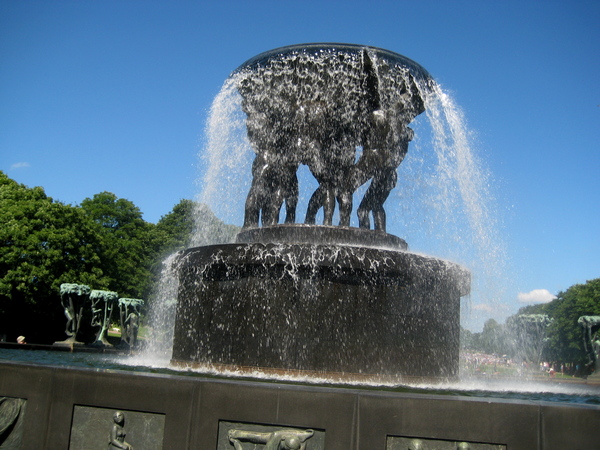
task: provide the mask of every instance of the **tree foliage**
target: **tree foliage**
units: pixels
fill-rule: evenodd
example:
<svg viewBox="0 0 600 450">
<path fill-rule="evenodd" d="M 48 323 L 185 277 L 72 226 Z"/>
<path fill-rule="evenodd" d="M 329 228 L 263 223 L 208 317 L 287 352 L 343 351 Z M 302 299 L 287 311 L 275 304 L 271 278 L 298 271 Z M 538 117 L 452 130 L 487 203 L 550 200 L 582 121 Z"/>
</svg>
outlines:
<svg viewBox="0 0 600 450">
<path fill-rule="evenodd" d="M 162 217 L 157 223 L 153 233 L 155 251 L 161 258 L 175 252 L 189 247 L 195 226 L 195 213 L 196 205 L 194 201 L 183 199 L 173 207 L 172 211 Z"/>
<path fill-rule="evenodd" d="M 99 267 L 109 280 L 109 290 L 119 292 L 120 296 L 138 298 L 147 293 L 151 279 L 150 267 L 154 254 L 151 244 L 153 224 L 143 221 L 141 210 L 132 203 L 109 192 L 102 192 L 82 201 L 81 208 L 86 215 L 95 222 L 99 234 L 104 245 L 99 249 L 101 258 Z"/>
<path fill-rule="evenodd" d="M 482 331 L 477 338 L 479 349 L 486 353 L 506 354 L 508 349 L 506 338 L 503 325 L 499 324 L 495 319 L 488 319 L 485 323 Z"/>
<path fill-rule="evenodd" d="M 583 346 L 582 330 L 577 322 L 580 317 L 586 315 L 600 315 L 600 278 L 588 281 L 584 284 L 575 284 L 563 292 L 559 292 L 556 299 L 540 308 L 545 313 L 554 319 L 550 326 L 548 335 L 549 339 L 550 358 L 558 360 L 571 361 L 582 361 L 586 358 Z"/>
<path fill-rule="evenodd" d="M 150 299 L 153 285 L 157 279 L 162 260 L 170 254 L 195 244 L 231 242 L 240 228 L 222 223 L 207 207 L 185 199 L 176 204 L 171 212 L 162 217 L 156 225 L 143 220 L 141 210 L 130 201 L 109 192 L 102 192 L 82 201 L 80 206 L 66 205 L 47 196 L 41 187 L 29 188 L 16 182 L 0 171 L 0 334 L 13 342 L 19 334 L 27 335 L 28 342 L 48 343 L 64 339 L 64 330 L 66 322 L 60 300 L 59 288 L 62 283 L 86 284 L 92 288 L 117 292 L 121 298 L 137 298 Z M 194 234 L 200 234 L 200 239 L 192 240 Z M 196 233 L 198 223 L 202 232 Z"/>
<path fill-rule="evenodd" d="M 7 334 L 8 339 L 14 339 L 19 334 L 27 334 L 38 341 L 56 338 L 64 324 L 58 289 L 61 283 L 70 282 L 105 287 L 108 281 L 100 267 L 103 244 L 95 229 L 95 224 L 78 208 L 60 203 L 47 196 L 41 187 L 29 188 L 12 180 L 0 171 L 0 275 L 0 334 Z M 61 322 L 57 330 L 54 324 Z"/>
<path fill-rule="evenodd" d="M 481 333 L 465 334 L 463 341 L 469 349 L 493 353 L 507 354 L 513 357 L 520 357 L 532 361 L 536 359 L 576 363 L 584 363 L 586 359 L 583 343 L 582 329 L 578 324 L 579 317 L 586 315 L 600 315 L 600 277 L 581 284 L 573 285 L 563 292 L 559 292 L 554 300 L 545 304 L 529 305 L 519 309 L 518 313 L 508 318 L 505 324 L 499 324 L 493 319 L 487 320 Z M 531 321 L 536 315 L 540 320 L 535 323 Z"/>
</svg>

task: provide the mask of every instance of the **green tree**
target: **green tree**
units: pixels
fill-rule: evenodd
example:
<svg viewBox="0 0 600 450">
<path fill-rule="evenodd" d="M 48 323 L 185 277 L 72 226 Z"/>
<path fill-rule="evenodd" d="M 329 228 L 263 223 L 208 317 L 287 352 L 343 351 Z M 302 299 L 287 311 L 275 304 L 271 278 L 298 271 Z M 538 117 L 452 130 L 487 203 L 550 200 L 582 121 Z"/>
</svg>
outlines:
<svg viewBox="0 0 600 450">
<path fill-rule="evenodd" d="M 553 318 L 553 322 L 549 328 L 548 333 L 550 353 L 549 357 L 553 359 L 568 362 L 585 362 L 585 353 L 583 348 L 582 331 L 577 322 L 582 315 L 600 315 L 600 278 L 588 281 L 584 284 L 577 284 L 570 287 L 565 291 L 558 293 L 557 298 L 544 306 L 544 312 Z"/>
<path fill-rule="evenodd" d="M 495 319 L 488 319 L 484 324 L 483 330 L 476 339 L 480 350 L 486 353 L 490 353 L 505 354 L 508 348 L 503 325 L 498 323 Z"/>
<path fill-rule="evenodd" d="M 102 192 L 82 201 L 81 207 L 85 214 L 97 224 L 99 233 L 102 237 L 101 258 L 100 267 L 109 280 L 108 289 L 119 293 L 120 297 L 139 298 L 144 298 L 149 291 L 152 279 L 150 269 L 154 255 L 152 243 L 152 230 L 154 225 L 143 220 L 141 211 L 131 201 L 121 198 L 110 192 Z"/>
<path fill-rule="evenodd" d="M 461 326 L 460 329 L 460 346 L 461 350 L 474 350 L 476 347 L 475 337 L 475 333 L 471 332 L 470 330 L 466 329 Z"/>
<path fill-rule="evenodd" d="M 153 237 L 155 244 L 155 253 L 159 259 L 161 259 L 175 252 L 189 247 L 195 226 L 195 212 L 196 206 L 195 202 L 183 198 L 179 203 L 174 206 L 171 212 L 161 217 L 153 231 Z"/>
<path fill-rule="evenodd" d="M 172 253 L 194 246 L 233 242 L 240 228 L 236 226 L 226 224 L 216 217 L 208 206 L 183 198 L 168 214 L 162 216 L 152 231 L 154 253 L 157 257 L 159 262 Z"/>
<path fill-rule="evenodd" d="M 18 334 L 26 335 L 31 342 L 52 342 L 64 337 L 63 331 L 66 322 L 60 302 L 59 287 L 63 282 L 92 285 L 98 288 L 107 288 L 108 282 L 100 267 L 100 253 L 104 250 L 102 240 L 94 223 L 78 208 L 58 202 L 47 196 L 41 187 L 29 188 L 16 182 L 0 171 L 0 334 L 6 334 L 8 340 L 14 340 Z"/>
<path fill-rule="evenodd" d="M 194 215 L 196 219 L 196 227 L 194 231 L 194 237 L 191 243 L 194 246 L 218 244 L 234 242 L 235 237 L 240 230 L 240 227 L 234 225 L 226 224 L 217 217 L 207 205 L 200 203 L 195 203 Z"/>
</svg>

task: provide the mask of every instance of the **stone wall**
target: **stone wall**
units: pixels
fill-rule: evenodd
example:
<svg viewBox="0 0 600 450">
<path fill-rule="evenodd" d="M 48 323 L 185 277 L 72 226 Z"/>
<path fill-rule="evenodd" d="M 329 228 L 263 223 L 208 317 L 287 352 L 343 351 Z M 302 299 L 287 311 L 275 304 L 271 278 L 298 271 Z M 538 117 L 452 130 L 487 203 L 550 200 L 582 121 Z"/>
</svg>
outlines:
<svg viewBox="0 0 600 450">
<path fill-rule="evenodd" d="M 45 449 L 107 449 L 115 412 L 123 411 L 125 440 L 136 450 L 157 449 L 254 449 L 281 448 L 285 441 L 294 448 L 304 442 L 305 450 L 394 449 L 414 448 L 443 449 L 461 448 L 482 449 L 597 449 L 600 424 L 600 406 L 581 406 L 552 403 L 482 399 L 397 393 L 365 389 L 333 388 L 141 373 L 64 368 L 1 362 L 0 368 L 0 418 L 15 422 L 7 427 L 0 427 L 0 448 Z"/>
</svg>

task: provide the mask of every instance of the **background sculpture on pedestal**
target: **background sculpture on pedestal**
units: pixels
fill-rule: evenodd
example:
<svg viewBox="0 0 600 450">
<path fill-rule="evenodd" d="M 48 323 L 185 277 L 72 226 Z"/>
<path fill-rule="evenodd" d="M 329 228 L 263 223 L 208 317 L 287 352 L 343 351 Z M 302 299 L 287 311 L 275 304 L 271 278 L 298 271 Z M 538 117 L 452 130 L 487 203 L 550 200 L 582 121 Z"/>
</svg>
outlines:
<svg viewBox="0 0 600 450">
<path fill-rule="evenodd" d="M 120 312 L 121 334 L 121 339 L 120 346 L 124 347 L 133 348 L 136 346 L 139 327 L 140 312 L 139 309 L 144 303 L 142 299 L 120 298 L 118 301 Z"/>
<path fill-rule="evenodd" d="M 585 351 L 588 358 L 588 367 L 593 370 L 594 377 L 600 377 L 600 316 L 583 316 L 578 319 L 578 324 L 583 328 L 583 342 Z"/>
<path fill-rule="evenodd" d="M 84 316 L 91 315 L 89 298 L 91 291 L 90 286 L 76 284 L 64 283 L 60 287 L 61 302 L 64 309 L 64 313 L 67 320 L 65 334 L 69 337 L 61 343 L 70 344 L 83 343 L 78 340 Z"/>
<path fill-rule="evenodd" d="M 118 294 L 112 291 L 92 290 L 90 295 L 90 299 L 92 303 L 92 326 L 97 329 L 93 345 L 100 346 L 111 346 L 107 339 L 107 333 L 110 326 L 113 309 L 117 303 L 118 298 Z"/>
</svg>

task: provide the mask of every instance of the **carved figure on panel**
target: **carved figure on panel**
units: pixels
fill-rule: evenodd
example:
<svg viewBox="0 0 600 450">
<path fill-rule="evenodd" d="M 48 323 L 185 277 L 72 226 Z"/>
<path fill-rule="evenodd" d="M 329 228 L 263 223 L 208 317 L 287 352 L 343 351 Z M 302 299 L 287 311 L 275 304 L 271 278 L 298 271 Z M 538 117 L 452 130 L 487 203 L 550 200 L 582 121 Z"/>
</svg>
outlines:
<svg viewBox="0 0 600 450">
<path fill-rule="evenodd" d="M 24 412 L 26 403 L 25 399 L 5 397 L 0 397 L 0 448 L 20 448 L 22 435 L 22 425 Z"/>
<path fill-rule="evenodd" d="M 133 450 L 133 446 L 125 441 L 126 434 L 124 430 L 125 419 L 122 411 L 116 411 L 113 416 L 113 425 L 111 429 L 109 439 L 108 450 L 118 449 L 125 450 Z"/>
<path fill-rule="evenodd" d="M 264 444 L 263 450 L 306 450 L 306 441 L 314 435 L 314 430 L 296 430 L 290 429 L 271 432 L 261 432 L 233 429 L 228 431 L 228 436 L 230 443 L 234 446 L 235 450 L 244 450 L 242 442 L 246 442 L 256 444 Z"/>
</svg>

